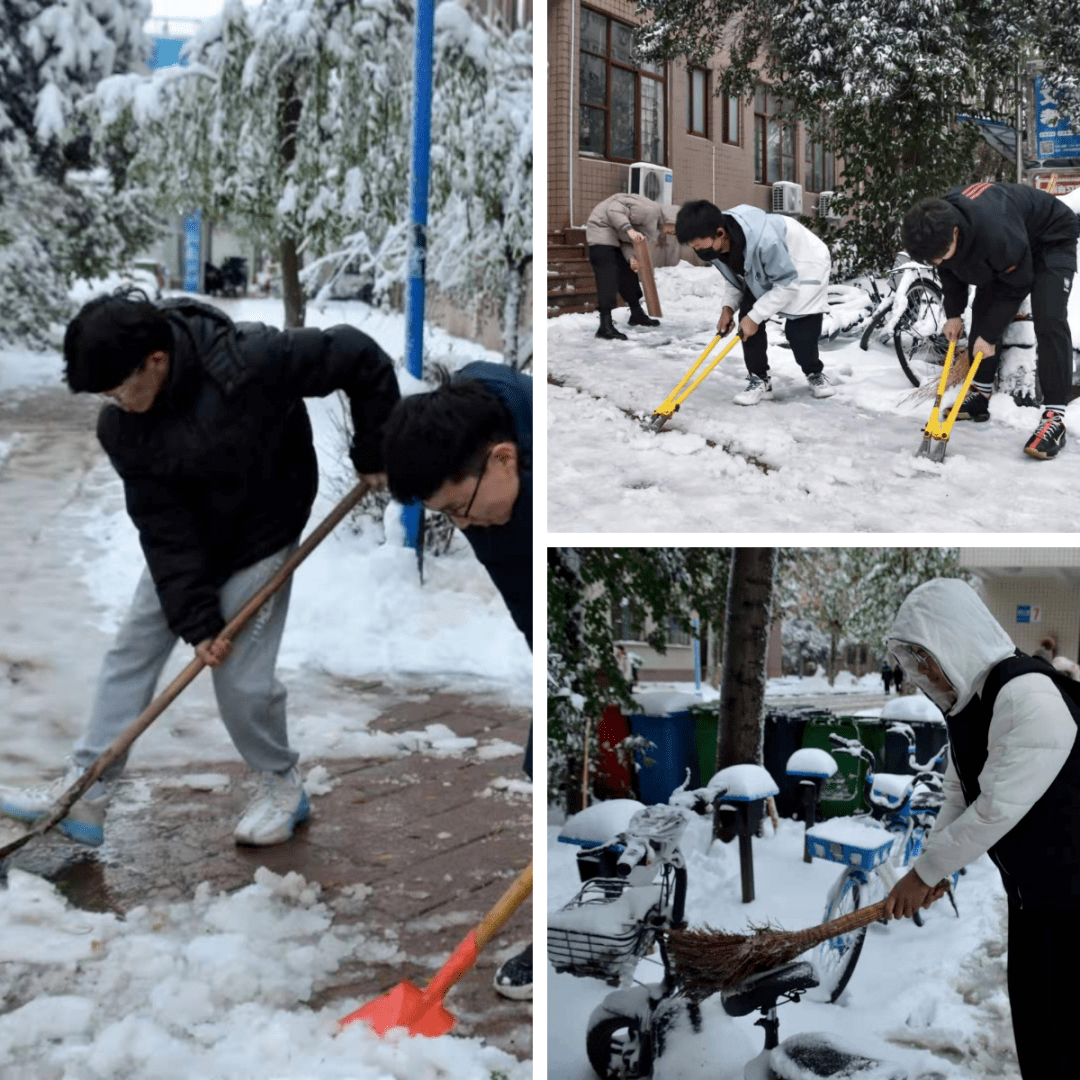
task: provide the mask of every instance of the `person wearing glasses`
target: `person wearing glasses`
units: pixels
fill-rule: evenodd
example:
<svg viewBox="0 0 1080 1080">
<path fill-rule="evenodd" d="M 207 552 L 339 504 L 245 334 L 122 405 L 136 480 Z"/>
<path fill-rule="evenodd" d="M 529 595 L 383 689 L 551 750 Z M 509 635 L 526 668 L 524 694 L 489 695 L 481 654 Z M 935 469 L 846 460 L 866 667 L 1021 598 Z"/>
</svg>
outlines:
<svg viewBox="0 0 1080 1080">
<path fill-rule="evenodd" d="M 887 897 L 886 913 L 891 919 L 909 916 L 940 898 L 951 875 L 986 852 L 999 869 L 1008 903 L 1008 986 L 1019 1065 L 1024 1079 L 1070 1074 L 1074 1068 L 1070 1040 L 1057 1037 L 1072 1021 L 1075 972 L 1080 964 L 1080 935 L 1075 927 L 1080 910 L 1080 706 L 1068 689 L 1070 683 L 1043 659 L 1022 655 L 974 591 L 960 579 L 934 579 L 913 590 L 902 603 L 888 636 L 888 651 L 907 676 L 944 714 L 949 731 L 950 757 L 944 780 L 945 799 L 923 852 Z"/>
<path fill-rule="evenodd" d="M 938 266 L 944 297 L 944 337 L 955 342 L 961 335 L 970 286 L 975 285 L 969 353 L 984 355 L 957 419 L 987 422 L 1003 334 L 1029 295 L 1037 347 L 1036 366 L 1043 397 L 1041 422 L 1023 447 L 1026 453 L 1039 460 L 1055 457 L 1066 442 L 1064 419 L 1071 389 L 1072 341 L 1067 314 L 1068 299 L 1077 266 L 1077 243 L 1080 227 L 1076 214 L 1064 201 L 1042 190 L 1016 183 L 978 183 L 948 191 L 942 198 L 924 198 L 909 210 L 903 221 L 902 238 L 909 257 Z"/>
<path fill-rule="evenodd" d="M 438 368 L 436 390 L 404 397 L 395 407 L 386 424 L 383 445 L 389 491 L 403 505 L 420 501 L 429 510 L 445 513 L 462 532 L 499 591 L 514 622 L 532 650 L 532 378 L 505 365 L 473 361 L 452 376 Z M 495 989 L 506 998 L 529 999 L 532 993 L 532 945 L 509 959 L 495 972 Z M 532 735 L 531 726 L 522 769 L 532 778 Z"/>
<path fill-rule="evenodd" d="M 87 725 L 60 780 L 36 788 L 0 790 L 0 812 L 24 822 L 37 821 L 150 702 L 162 670 L 179 637 L 211 668 L 220 715 L 235 746 L 254 774 L 256 793 L 233 832 L 237 844 L 264 846 L 285 842 L 310 811 L 286 729 L 286 692 L 274 673 L 289 602 L 288 582 L 264 605 L 249 628 L 232 643 L 214 640 L 226 624 L 289 557 L 307 521 L 318 487 L 318 467 L 304 398 L 344 390 L 350 401 L 354 431 L 350 457 L 364 480 L 382 486 L 381 434 L 383 423 L 400 396 L 392 361 L 372 339 L 351 326 L 281 331 L 258 323 L 235 324 L 217 308 L 186 298 L 153 303 L 139 290 L 128 289 L 90 301 L 67 327 L 64 343 L 65 376 L 72 393 L 100 393 L 107 401 L 98 418 L 97 437 L 123 483 L 127 511 L 137 529 L 146 564 L 130 608 L 103 663 Z M 124 761 L 119 761 L 73 806 L 58 828 L 72 839 L 93 846 L 103 843 L 105 814 Z"/>
</svg>

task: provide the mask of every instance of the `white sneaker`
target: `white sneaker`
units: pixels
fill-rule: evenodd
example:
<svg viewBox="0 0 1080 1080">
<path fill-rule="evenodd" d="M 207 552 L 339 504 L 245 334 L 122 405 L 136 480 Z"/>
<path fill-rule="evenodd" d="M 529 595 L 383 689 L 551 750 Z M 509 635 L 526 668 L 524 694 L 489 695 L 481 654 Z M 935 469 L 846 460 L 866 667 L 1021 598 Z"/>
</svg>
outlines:
<svg viewBox="0 0 1080 1080">
<path fill-rule="evenodd" d="M 810 386 L 813 398 L 823 398 L 831 396 L 836 393 L 836 388 L 829 381 L 823 372 L 812 374 L 807 376 L 807 381 Z"/>
<path fill-rule="evenodd" d="M 20 789 L 0 788 L 0 813 L 19 821 L 32 824 L 49 815 L 64 792 L 76 782 L 86 770 L 70 763 L 62 776 L 51 783 Z M 74 805 L 56 828 L 71 839 L 89 846 L 100 846 L 104 840 L 103 826 L 106 812 L 115 784 L 98 780 Z"/>
<path fill-rule="evenodd" d="M 755 405 L 764 398 L 771 398 L 772 394 L 771 382 L 768 377 L 761 377 L 751 374 L 748 378 L 747 384 L 744 390 L 733 397 L 733 402 L 740 405 L 749 406 Z"/>
<path fill-rule="evenodd" d="M 257 791 L 233 833 L 237 844 L 255 846 L 269 846 L 286 842 L 292 837 L 295 827 L 310 817 L 310 806 L 296 767 L 285 773 L 262 772 L 257 774 Z"/>
</svg>

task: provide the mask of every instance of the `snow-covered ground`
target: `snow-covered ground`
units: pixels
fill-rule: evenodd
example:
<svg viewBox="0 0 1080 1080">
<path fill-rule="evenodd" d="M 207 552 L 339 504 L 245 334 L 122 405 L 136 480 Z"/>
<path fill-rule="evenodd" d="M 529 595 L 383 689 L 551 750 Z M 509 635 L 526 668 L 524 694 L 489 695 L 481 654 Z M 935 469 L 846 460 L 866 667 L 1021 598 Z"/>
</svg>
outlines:
<svg viewBox="0 0 1080 1080">
<path fill-rule="evenodd" d="M 920 929 L 909 920 L 870 927 L 852 980 L 835 1005 L 815 999 L 813 990 L 797 1004 L 783 1004 L 778 1011 L 781 1041 L 798 1033 L 827 1033 L 863 1055 L 903 1064 L 912 1080 L 1018 1079 L 1005 984 L 1005 898 L 996 869 L 985 856 L 969 868 L 957 889 L 958 919 L 945 899 L 924 914 L 926 924 Z M 692 815 L 682 844 L 688 867 L 687 919 L 689 924 L 740 933 L 770 920 L 788 931 L 810 926 L 822 920 L 828 888 L 841 872 L 840 865 L 818 859 L 809 864 L 802 862 L 803 825 L 784 818 L 777 833 L 766 823 L 767 837 L 753 841 L 756 900 L 742 904 L 738 844 L 711 843 L 711 822 Z M 696 1034 L 683 1017 L 668 1039 L 668 1048 L 655 1064 L 654 1080 L 741 1080 L 745 1063 L 761 1051 L 764 1041 L 756 1013 L 740 1018 L 728 1017 L 716 995 L 702 1003 L 702 1029 Z M 563 1080 L 596 1080 L 584 1050 L 588 1017 L 612 989 L 601 981 L 548 970 L 548 1075 Z M 557 814 L 548 825 L 548 912 L 556 911 L 580 889 L 573 846 L 557 840 L 563 822 Z M 634 977 L 641 982 L 657 982 L 663 973 L 655 957 L 640 962 Z"/>
<path fill-rule="evenodd" d="M 13 870 L 9 889 L 0 892 L 0 965 L 5 999 L 30 1002 L 0 1017 L 0 1074 L 7 1080 L 247 1080 L 464 1078 L 526 1080 L 533 1067 L 474 1039 L 378 1039 L 359 1024 L 334 1038 L 339 1007 L 313 1011 L 302 1003 L 342 956 L 358 948 L 392 954 L 395 944 L 334 928 L 332 909 L 318 899 L 318 887 L 260 871 L 252 885 L 238 894 L 213 896 L 207 887 L 186 903 L 139 908 L 124 919 L 70 909 L 48 883 Z M 320 707 L 319 688 L 351 680 L 375 679 L 404 698 L 435 689 L 484 694 L 520 708 L 532 701 L 532 656 L 490 580 L 459 535 L 447 557 L 426 559 L 424 585 L 419 584 L 414 555 L 395 542 L 396 514 L 386 519 L 390 543 L 340 527 L 297 572 L 281 659 L 283 681 L 302 685 L 309 709 L 290 712 L 290 737 L 304 759 L 422 752 L 504 758 L 507 784 L 522 788 L 521 748 L 499 740 L 460 739 L 442 724 L 388 738 L 367 729 L 376 712 L 354 707 L 337 714 Z M 8 484 L 5 514 L 26 514 L 30 543 L 0 546 L 0 577 L 5 598 L 0 668 L 9 674 L 0 685 L 0 783 L 28 783 L 55 774 L 82 724 L 93 673 L 125 609 L 143 562 L 135 533 L 124 511 L 121 485 L 100 452 L 81 462 L 79 438 L 68 423 L 52 431 L 47 445 L 16 430 L 0 442 L 0 485 Z M 208 680 L 197 681 L 139 741 L 132 760 L 141 766 L 177 768 L 235 759 L 236 753 L 217 719 Z M 59 356 L 0 350 L 0 392 L 6 405 L 30 409 L 62 386 Z M 333 419 L 341 408 L 332 400 L 309 402 L 323 477 L 312 521 L 318 521 L 353 482 Z M 309 326 L 349 322 L 371 334 L 392 356 L 402 354 L 404 319 L 340 302 L 309 314 Z M 499 359 L 468 343 L 431 331 L 427 349 L 452 368 L 477 358 Z M 220 301 L 231 317 L 281 324 L 280 300 Z M 56 502 L 13 506 L 13 490 Z M 188 661 L 190 650 L 178 648 L 165 677 Z M 313 778 L 316 789 L 330 781 L 323 766 Z"/>
<path fill-rule="evenodd" d="M 738 344 L 691 396 L 659 435 L 643 430 L 634 417 L 648 416 L 664 399 L 716 333 L 720 276 L 713 268 L 682 265 L 655 271 L 664 317 L 658 328 L 625 327 L 626 309 L 616 311 L 615 324 L 629 336 L 627 341 L 595 340 L 596 314 L 575 314 L 548 320 L 548 527 L 555 532 L 926 532 L 1073 531 L 1080 519 L 1080 490 L 1067 484 L 1068 469 L 1080 451 L 1071 441 L 1055 461 L 1037 461 L 1022 451 L 1040 416 L 1034 408 L 1020 408 L 1004 393 L 994 397 L 989 424 L 957 423 L 944 463 L 914 457 L 933 400 L 916 398 L 890 347 L 875 342 L 863 353 L 856 339 L 840 337 L 821 346 L 825 372 L 838 390 L 832 398 L 815 400 L 789 350 L 778 346 L 779 327 L 769 324 L 773 399 L 748 408 L 734 404 L 731 397 L 745 386 L 746 370 Z M 1070 314 L 1074 332 L 1080 331 L 1080 303 L 1075 297 Z"/>
</svg>

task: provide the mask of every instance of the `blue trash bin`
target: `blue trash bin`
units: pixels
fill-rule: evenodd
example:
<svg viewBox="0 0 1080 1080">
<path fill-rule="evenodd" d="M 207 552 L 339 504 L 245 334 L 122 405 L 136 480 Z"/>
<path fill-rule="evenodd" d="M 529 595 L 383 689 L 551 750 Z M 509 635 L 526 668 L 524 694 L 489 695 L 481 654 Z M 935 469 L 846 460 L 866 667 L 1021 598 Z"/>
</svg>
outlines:
<svg viewBox="0 0 1080 1080">
<path fill-rule="evenodd" d="M 666 803 L 673 791 L 685 782 L 687 767 L 690 771 L 690 787 L 697 787 L 701 784 L 697 747 L 695 719 L 689 711 L 677 711 L 661 716 L 635 714 L 628 717 L 633 735 L 643 736 L 656 745 L 645 754 L 639 750 L 634 752 L 637 766 L 636 779 L 641 801 L 647 805 Z M 652 761 L 651 765 L 645 765 L 645 756 Z"/>
</svg>

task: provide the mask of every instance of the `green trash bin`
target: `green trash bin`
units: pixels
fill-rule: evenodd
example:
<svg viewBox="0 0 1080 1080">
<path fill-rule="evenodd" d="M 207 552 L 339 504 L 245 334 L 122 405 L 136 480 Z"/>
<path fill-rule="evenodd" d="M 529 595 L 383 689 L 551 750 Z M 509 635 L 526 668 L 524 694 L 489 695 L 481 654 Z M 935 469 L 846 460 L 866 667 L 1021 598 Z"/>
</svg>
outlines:
<svg viewBox="0 0 1080 1080">
<path fill-rule="evenodd" d="M 869 808 L 865 795 L 866 762 L 850 755 L 836 752 L 829 739 L 829 734 L 834 732 L 842 737 L 852 739 L 858 738 L 861 743 L 873 752 L 879 769 L 883 758 L 885 739 L 884 724 L 876 718 L 834 716 L 830 717 L 815 717 L 807 722 L 803 739 L 803 746 L 823 749 L 833 754 L 839 770 L 824 783 L 818 810 L 818 820 L 853 814 Z"/>
<path fill-rule="evenodd" d="M 701 786 L 706 786 L 716 771 L 718 724 L 718 703 L 712 701 L 709 705 L 694 707 L 690 710 L 695 722 L 695 734 Z"/>
</svg>

